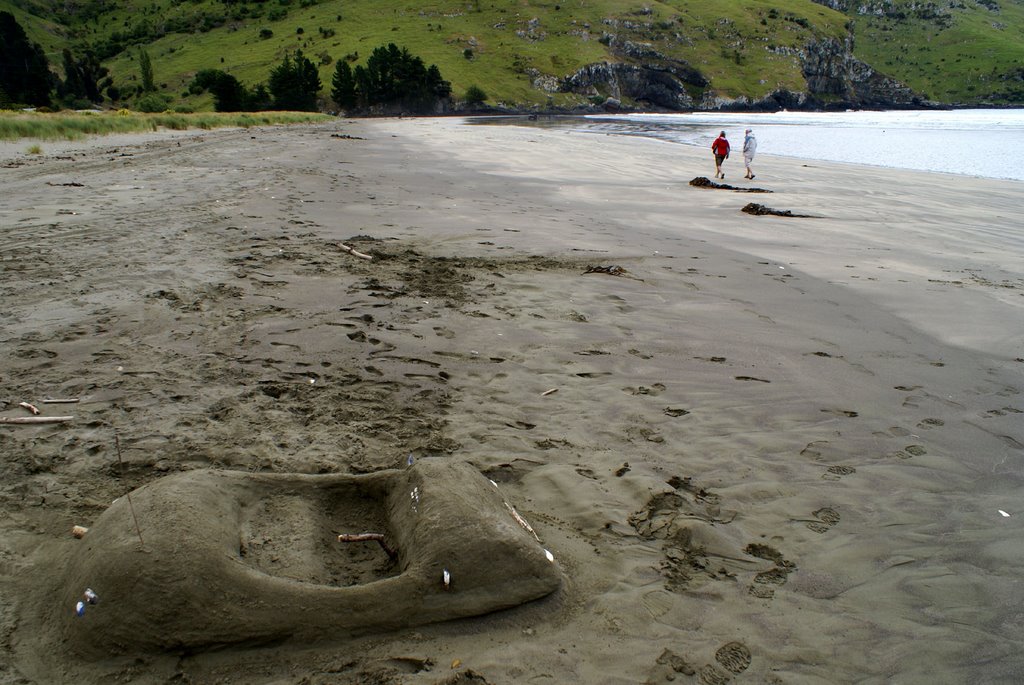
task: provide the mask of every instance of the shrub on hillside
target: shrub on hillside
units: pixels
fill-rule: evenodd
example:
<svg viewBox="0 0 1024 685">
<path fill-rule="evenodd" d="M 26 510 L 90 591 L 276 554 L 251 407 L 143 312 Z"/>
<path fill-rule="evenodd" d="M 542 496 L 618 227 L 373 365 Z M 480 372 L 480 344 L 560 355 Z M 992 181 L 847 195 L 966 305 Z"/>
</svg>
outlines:
<svg viewBox="0 0 1024 685">
<path fill-rule="evenodd" d="M 154 113 L 163 112 L 167 110 L 171 102 L 171 98 L 165 94 L 154 92 L 142 94 L 136 101 L 135 106 L 137 110 L 146 113 Z"/>
<path fill-rule="evenodd" d="M 479 105 L 485 102 L 488 96 L 481 88 L 475 85 L 470 85 L 466 91 L 464 97 L 466 104 L 473 106 Z"/>
</svg>

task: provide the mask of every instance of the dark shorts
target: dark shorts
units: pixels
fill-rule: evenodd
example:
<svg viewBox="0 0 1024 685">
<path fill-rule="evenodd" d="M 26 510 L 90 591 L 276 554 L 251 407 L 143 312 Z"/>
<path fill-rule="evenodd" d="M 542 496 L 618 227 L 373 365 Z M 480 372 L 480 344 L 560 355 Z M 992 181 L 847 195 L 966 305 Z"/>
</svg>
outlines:
<svg viewBox="0 0 1024 685">
<path fill-rule="evenodd" d="M 716 165 L 721 165 L 725 159 L 725 155 L 722 155 L 714 154 Z"/>
</svg>

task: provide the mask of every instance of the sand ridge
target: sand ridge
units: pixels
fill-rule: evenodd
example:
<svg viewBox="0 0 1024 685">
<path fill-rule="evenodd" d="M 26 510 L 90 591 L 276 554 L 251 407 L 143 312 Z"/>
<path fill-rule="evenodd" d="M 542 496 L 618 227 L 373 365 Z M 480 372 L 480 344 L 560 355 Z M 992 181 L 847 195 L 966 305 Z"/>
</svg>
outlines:
<svg viewBox="0 0 1024 685">
<path fill-rule="evenodd" d="M 101 141 L 35 156 L 5 151 L 2 258 L 5 415 L 23 414 L 16 402 L 62 396 L 80 397 L 72 424 L 2 429 L 3 507 L 3 678 L 36 681 L 352 682 L 435 683 L 462 676 L 465 682 L 888 682 L 1012 682 L 1021 676 L 1019 605 L 1021 458 L 1021 247 L 1011 219 L 1020 184 L 765 158 L 756 185 L 772 190 L 772 205 L 816 216 L 814 220 L 743 214 L 749 195 L 687 186 L 711 168 L 708 154 L 659 142 L 427 119 L 149 137 L 111 146 Z M 512 610 L 367 637 L 290 641 L 253 650 L 161 654 L 83 662 L 51 643 L 55 622 L 78 620 L 30 579 L 57 579 L 80 542 L 68 534 L 72 524 L 90 525 L 125 491 L 179 472 L 210 468 L 253 473 L 370 474 L 402 466 L 409 455 L 464 463 L 497 483 L 564 568 L 564 584 L 555 595 Z M 340 242 L 375 256 L 365 262 L 338 248 Z M 275 549 L 260 564 L 288 563 Z M 114 449 L 114 431 L 123 447 L 123 472 Z M 626 276 L 587 269 L 620 266 Z"/>
</svg>

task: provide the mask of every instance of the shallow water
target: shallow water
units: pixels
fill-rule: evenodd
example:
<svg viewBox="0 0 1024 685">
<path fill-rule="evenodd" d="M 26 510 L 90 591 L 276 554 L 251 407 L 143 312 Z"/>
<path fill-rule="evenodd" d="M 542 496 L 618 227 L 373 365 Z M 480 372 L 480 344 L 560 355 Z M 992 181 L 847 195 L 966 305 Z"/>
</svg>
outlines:
<svg viewBox="0 0 1024 685">
<path fill-rule="evenodd" d="M 593 115 L 585 117 L 542 117 L 534 121 L 518 117 L 508 119 L 508 123 L 562 127 L 584 132 L 651 137 L 682 144 L 708 147 L 722 129 L 738 151 L 741 147 L 745 128 L 752 128 L 758 140 L 758 154 L 782 155 L 798 158 L 967 175 L 988 178 L 1024 180 L 1024 168 L 1017 159 L 1024 148 L 1024 109 L 996 110 L 912 111 L 860 111 L 825 113 L 802 112 Z"/>
</svg>

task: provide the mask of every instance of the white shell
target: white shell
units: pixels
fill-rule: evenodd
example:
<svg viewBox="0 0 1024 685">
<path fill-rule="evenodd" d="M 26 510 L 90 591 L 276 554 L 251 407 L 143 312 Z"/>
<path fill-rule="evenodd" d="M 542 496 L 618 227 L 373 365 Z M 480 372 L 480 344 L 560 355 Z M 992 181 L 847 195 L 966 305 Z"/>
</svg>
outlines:
<svg viewBox="0 0 1024 685">
<path fill-rule="evenodd" d="M 543 550 L 548 561 L 554 563 L 554 556 L 549 550 L 545 549 Z"/>
<path fill-rule="evenodd" d="M 450 588 L 451 576 L 449 569 L 445 568 L 442 575 L 443 583 L 444 587 L 446 590 Z"/>
</svg>

